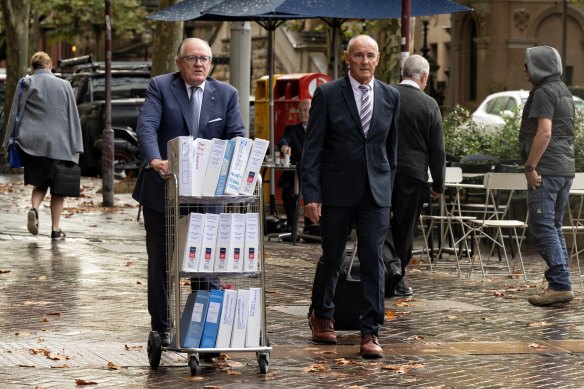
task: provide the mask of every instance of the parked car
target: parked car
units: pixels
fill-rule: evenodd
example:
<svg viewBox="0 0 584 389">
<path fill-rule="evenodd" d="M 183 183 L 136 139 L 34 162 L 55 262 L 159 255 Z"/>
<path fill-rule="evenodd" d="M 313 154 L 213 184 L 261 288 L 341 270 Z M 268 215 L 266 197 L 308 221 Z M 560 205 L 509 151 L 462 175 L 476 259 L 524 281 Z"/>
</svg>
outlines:
<svg viewBox="0 0 584 389">
<path fill-rule="evenodd" d="M 475 123 L 489 131 L 494 131 L 504 126 L 504 116 L 512 114 L 513 110 L 518 107 L 521 108 L 526 101 L 529 95 L 529 91 L 525 90 L 512 90 L 492 94 L 486 97 L 484 101 L 479 106 L 472 114 L 472 119 Z M 584 100 L 576 96 L 573 96 L 576 109 L 584 110 Z"/>
<path fill-rule="evenodd" d="M 143 105 L 146 92 L 150 78 L 150 68 L 148 63 L 113 63 L 111 75 L 111 118 L 114 131 L 114 167 L 115 175 L 122 178 L 136 175 L 139 168 L 140 160 L 137 138 L 135 132 L 138 116 Z M 74 91 L 82 128 L 84 148 L 84 152 L 80 157 L 80 165 L 83 175 L 90 176 L 97 176 L 101 174 L 102 134 L 105 124 L 105 69 L 104 64 L 91 62 L 91 56 L 59 61 L 59 67 L 62 77 L 68 79 L 71 83 Z M 70 67 L 74 67 L 74 72 L 65 72 Z"/>
</svg>

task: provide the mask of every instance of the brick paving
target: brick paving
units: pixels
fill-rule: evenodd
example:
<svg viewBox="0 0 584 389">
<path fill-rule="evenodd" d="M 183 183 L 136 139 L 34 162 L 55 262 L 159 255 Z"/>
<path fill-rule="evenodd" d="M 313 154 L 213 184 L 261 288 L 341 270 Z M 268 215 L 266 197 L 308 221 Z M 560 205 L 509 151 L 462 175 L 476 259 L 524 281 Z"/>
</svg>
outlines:
<svg viewBox="0 0 584 389">
<path fill-rule="evenodd" d="M 0 388 L 76 388 L 78 383 L 95 383 L 97 388 L 170 388 L 215 387 L 228 388 L 401 387 L 424 388 L 580 388 L 584 379 L 584 316 L 582 293 L 573 273 L 576 298 L 571 304 L 550 308 L 532 307 L 525 299 L 542 288 L 543 262 L 528 246 L 524 248 L 530 281 L 502 276 L 491 276 L 484 281 L 478 271 L 458 276 L 454 263 L 446 259 L 443 266 L 433 272 L 423 265 L 413 266 L 407 278 L 416 292 L 412 299 L 386 299 L 386 324 L 380 335 L 386 356 L 383 360 L 365 361 L 358 356 L 358 332 L 339 332 L 339 345 L 323 346 L 311 343 L 306 318 L 312 278 L 321 247 L 313 243 L 292 244 L 265 241 L 268 330 L 273 349 L 268 375 L 260 375 L 254 353 L 231 353 L 228 359 L 202 364 L 200 373 L 192 378 L 184 354 L 165 352 L 159 369 L 154 371 L 149 368 L 146 352 L 149 318 L 146 307 L 146 257 L 142 222 L 136 222 L 137 206 L 127 194 L 116 194 L 116 208 L 100 208 L 101 196 L 93 190 L 101 185 L 98 180 L 84 179 L 84 198 L 67 200 L 62 227 L 69 237 L 63 242 L 50 242 L 48 229 L 49 209 L 45 206 L 40 213 L 40 236 L 32 237 L 26 230 L 26 212 L 29 206 L 30 188 L 22 187 L 20 175 L 0 175 L 0 270 L 0 300 Z"/>
</svg>

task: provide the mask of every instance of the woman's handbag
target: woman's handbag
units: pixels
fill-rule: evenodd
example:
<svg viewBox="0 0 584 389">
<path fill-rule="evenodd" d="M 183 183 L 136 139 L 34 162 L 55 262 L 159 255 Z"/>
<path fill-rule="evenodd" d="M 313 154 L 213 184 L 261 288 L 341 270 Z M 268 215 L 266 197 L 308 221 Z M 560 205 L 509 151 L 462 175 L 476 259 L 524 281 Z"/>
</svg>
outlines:
<svg viewBox="0 0 584 389">
<path fill-rule="evenodd" d="M 23 79 L 19 83 L 19 93 L 18 98 L 17 113 L 15 119 L 15 123 L 8 149 L 10 168 L 21 168 L 25 165 L 23 163 L 22 152 L 16 142 L 16 137 L 20 122 L 20 103 L 22 94 L 23 86 Z"/>
<path fill-rule="evenodd" d="M 67 161 L 54 161 L 49 177 L 51 179 L 50 190 L 51 195 L 59 196 L 76 197 L 80 197 L 80 180 L 81 170 L 79 166 L 73 162 Z"/>
<path fill-rule="evenodd" d="M 19 147 L 14 140 L 14 136 L 11 140 L 8 148 L 9 158 L 10 167 L 13 168 L 22 168 L 23 166 L 22 153 Z"/>
</svg>

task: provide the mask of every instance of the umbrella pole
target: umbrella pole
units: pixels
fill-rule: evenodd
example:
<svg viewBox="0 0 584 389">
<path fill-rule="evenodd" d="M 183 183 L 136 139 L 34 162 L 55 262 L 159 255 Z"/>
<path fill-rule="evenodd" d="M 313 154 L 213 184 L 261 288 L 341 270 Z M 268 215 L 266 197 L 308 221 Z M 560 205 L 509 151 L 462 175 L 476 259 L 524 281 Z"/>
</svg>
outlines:
<svg viewBox="0 0 584 389">
<path fill-rule="evenodd" d="M 275 26 L 274 27 L 267 29 L 268 35 L 268 85 L 269 107 L 269 131 L 271 150 L 272 161 L 276 164 L 275 157 L 275 149 L 276 147 L 274 126 L 274 92 L 273 88 L 274 66 L 274 54 L 273 45 Z M 275 171 L 274 167 L 270 167 L 270 214 L 276 214 L 276 208 L 275 189 L 276 185 L 275 178 Z"/>
</svg>

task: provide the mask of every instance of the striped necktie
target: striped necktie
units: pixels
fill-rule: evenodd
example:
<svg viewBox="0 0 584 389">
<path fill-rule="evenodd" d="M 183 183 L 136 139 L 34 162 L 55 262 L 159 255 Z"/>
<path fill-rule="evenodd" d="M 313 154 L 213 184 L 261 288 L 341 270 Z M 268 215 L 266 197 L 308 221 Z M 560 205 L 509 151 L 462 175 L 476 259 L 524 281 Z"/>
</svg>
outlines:
<svg viewBox="0 0 584 389">
<path fill-rule="evenodd" d="M 198 135 L 200 114 L 200 108 L 198 100 L 196 96 L 197 90 L 201 88 L 197 86 L 198 87 L 191 87 L 191 92 L 190 103 L 192 111 L 193 123 L 191 133 L 192 137 L 197 139 Z"/>
<path fill-rule="evenodd" d="M 359 87 L 362 92 L 362 97 L 360 115 L 364 136 L 367 137 L 368 132 L 370 124 L 372 113 L 372 108 L 371 101 L 369 93 L 369 86 L 365 85 L 360 85 Z"/>
</svg>

